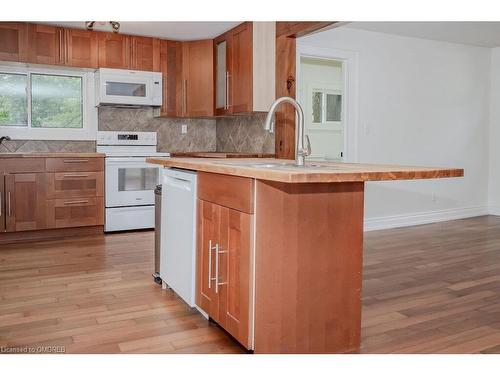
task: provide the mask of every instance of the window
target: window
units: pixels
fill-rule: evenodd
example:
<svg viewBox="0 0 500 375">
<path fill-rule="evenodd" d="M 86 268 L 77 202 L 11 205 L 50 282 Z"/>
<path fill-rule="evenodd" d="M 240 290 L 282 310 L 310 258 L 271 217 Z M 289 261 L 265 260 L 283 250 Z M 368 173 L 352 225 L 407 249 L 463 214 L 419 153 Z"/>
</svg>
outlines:
<svg viewBox="0 0 500 375">
<path fill-rule="evenodd" d="M 42 69 L 38 68 L 7 66 L 0 66 L 0 132 L 14 139 L 65 140 L 95 140 L 97 125 L 97 111 L 94 106 L 93 77 L 93 72 L 68 70 Z"/>
<path fill-rule="evenodd" d="M 312 122 L 316 124 L 325 124 L 342 121 L 342 97 L 341 93 L 335 90 L 319 90 L 317 89 L 312 91 Z"/>
</svg>

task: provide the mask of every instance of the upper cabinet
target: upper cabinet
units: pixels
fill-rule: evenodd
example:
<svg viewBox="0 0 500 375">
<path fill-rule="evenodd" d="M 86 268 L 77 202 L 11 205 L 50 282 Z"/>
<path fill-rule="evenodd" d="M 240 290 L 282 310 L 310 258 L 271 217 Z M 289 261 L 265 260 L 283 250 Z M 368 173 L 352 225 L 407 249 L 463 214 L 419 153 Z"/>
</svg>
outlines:
<svg viewBox="0 0 500 375">
<path fill-rule="evenodd" d="M 152 71 L 160 71 L 160 39 L 147 37 L 133 36 L 131 37 L 131 69 L 135 70 Z"/>
<path fill-rule="evenodd" d="M 13 61 L 26 62 L 28 57 L 28 24 L 20 22 L 0 22 L 0 60 L 7 61 Z"/>
<path fill-rule="evenodd" d="M 160 112 L 162 116 L 177 117 L 210 117 L 214 115 L 213 48 L 213 40 L 178 42 L 162 40 L 161 45 L 161 70 L 163 74 L 163 104 Z"/>
<path fill-rule="evenodd" d="M 65 65 L 79 67 L 98 68 L 98 56 L 97 47 L 98 43 L 97 38 L 98 34 L 93 31 L 74 29 L 64 29 L 64 41 L 63 45 L 65 49 L 64 58 Z"/>
<path fill-rule="evenodd" d="M 267 111 L 275 98 L 275 22 L 245 22 L 220 36 L 214 40 L 215 79 L 215 114 L 221 115 L 254 112 L 259 111 Z"/>
<path fill-rule="evenodd" d="M 107 68 L 126 69 L 130 68 L 131 53 L 130 42 L 130 37 L 126 35 L 114 33 L 101 32 L 98 36 L 98 63 L 99 67 Z"/>
<path fill-rule="evenodd" d="M 62 43 L 64 39 L 62 35 L 63 31 L 61 28 L 47 25 L 29 24 L 28 27 L 28 41 L 29 45 L 28 60 L 32 63 L 57 65 L 64 63 L 62 53 L 64 50 Z"/>
</svg>

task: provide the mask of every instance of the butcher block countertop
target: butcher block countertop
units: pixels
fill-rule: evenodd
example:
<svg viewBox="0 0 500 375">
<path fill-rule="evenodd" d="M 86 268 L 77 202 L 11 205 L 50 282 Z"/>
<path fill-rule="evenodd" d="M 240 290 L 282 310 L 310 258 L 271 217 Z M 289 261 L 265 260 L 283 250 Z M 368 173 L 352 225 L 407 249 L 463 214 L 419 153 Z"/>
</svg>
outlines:
<svg viewBox="0 0 500 375">
<path fill-rule="evenodd" d="M 186 157 L 207 158 L 272 158 L 276 155 L 268 153 L 259 153 L 237 152 L 174 152 L 169 154 L 172 157 Z"/>
<path fill-rule="evenodd" d="M 350 163 L 327 161 L 306 161 L 306 167 L 295 167 L 292 160 L 266 158 L 224 159 L 187 158 L 153 158 L 147 158 L 147 162 L 164 166 L 245 177 L 289 183 L 329 183 L 394 180 L 428 179 L 439 178 L 462 177 L 464 173 L 463 169 L 453 168 L 440 168 L 373 164 Z"/>
<path fill-rule="evenodd" d="M 96 152 L 90 153 L 68 152 L 35 152 L 31 153 L 0 153 L 0 158 L 49 158 L 53 157 L 72 158 L 72 157 L 77 158 L 101 158 L 105 157 L 105 154 Z"/>
</svg>

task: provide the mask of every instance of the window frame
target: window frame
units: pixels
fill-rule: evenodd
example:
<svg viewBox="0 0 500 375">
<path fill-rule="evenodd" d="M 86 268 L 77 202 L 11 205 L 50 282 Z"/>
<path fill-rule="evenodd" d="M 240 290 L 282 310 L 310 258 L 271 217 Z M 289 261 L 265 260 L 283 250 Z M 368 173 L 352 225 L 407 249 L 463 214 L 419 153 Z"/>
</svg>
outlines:
<svg viewBox="0 0 500 375">
<path fill-rule="evenodd" d="M 26 65 L 21 66 L 0 64 L 0 73 L 13 74 L 23 74 L 28 76 L 26 91 L 27 97 L 27 109 L 28 121 L 27 126 L 11 125 L 0 125 L 0 133 L 5 136 L 8 136 L 15 140 L 86 140 L 95 141 L 97 133 L 97 110 L 95 103 L 94 70 L 84 69 L 76 69 L 54 68 Z M 32 119 L 31 74 L 37 74 L 78 77 L 82 77 L 82 128 L 42 128 L 32 127 L 31 121 Z"/>
<path fill-rule="evenodd" d="M 311 120 L 308 128 L 315 130 L 342 130 L 344 121 L 345 105 L 344 94 L 342 90 L 335 87 L 317 82 L 312 83 L 307 85 L 307 102 L 305 112 L 305 116 L 310 116 Z M 329 94 L 338 95 L 342 96 L 341 105 L 340 121 L 327 121 L 327 111 L 326 104 L 327 100 L 326 96 Z M 313 95 L 317 92 L 322 93 L 321 112 L 321 122 L 313 122 L 312 118 L 313 114 Z"/>
</svg>

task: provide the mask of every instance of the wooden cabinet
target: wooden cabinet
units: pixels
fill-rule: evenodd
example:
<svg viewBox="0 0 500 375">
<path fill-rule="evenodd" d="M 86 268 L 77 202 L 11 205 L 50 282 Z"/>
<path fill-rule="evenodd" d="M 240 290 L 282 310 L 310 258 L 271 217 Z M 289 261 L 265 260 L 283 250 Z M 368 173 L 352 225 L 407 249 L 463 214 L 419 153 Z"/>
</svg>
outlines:
<svg viewBox="0 0 500 375">
<path fill-rule="evenodd" d="M 253 202 L 252 180 L 247 178 L 221 175 L 200 172 L 198 178 L 199 198 L 198 202 L 197 263 L 197 305 L 243 345 L 247 348 L 251 347 L 250 333 L 251 299 L 252 294 L 251 271 L 253 220 L 252 207 L 246 203 Z"/>
<path fill-rule="evenodd" d="M 9 174 L 5 176 L 6 214 L 6 231 L 11 232 L 19 231 L 38 230 L 46 228 L 46 177 L 45 173 L 21 173 L 19 174 Z"/>
<path fill-rule="evenodd" d="M 213 68 L 213 40 L 202 40 L 198 41 L 183 42 L 183 58 L 182 62 L 183 66 L 183 116 L 188 117 L 209 117 L 214 115 L 214 105 L 213 101 L 214 95 Z"/>
<path fill-rule="evenodd" d="M 98 64 L 100 68 L 106 68 L 129 69 L 130 67 L 131 53 L 130 42 L 131 44 L 130 36 L 121 34 L 102 32 L 98 34 Z"/>
<path fill-rule="evenodd" d="M 150 71 L 160 71 L 160 41 L 158 38 L 154 38 L 137 36 L 131 36 L 131 69 L 135 70 Z"/>
<path fill-rule="evenodd" d="M 26 62 L 28 59 L 28 24 L 20 22 L 0 22 L 0 61 L 11 61 Z"/>
<path fill-rule="evenodd" d="M 246 113 L 256 111 L 268 111 L 275 97 L 275 22 L 244 22 L 231 30 L 214 39 L 215 79 L 215 114 L 220 115 Z"/>
<path fill-rule="evenodd" d="M 28 40 L 29 46 L 28 59 L 30 63 L 47 64 L 53 65 L 64 64 L 62 53 L 64 49 L 62 45 L 64 38 L 62 34 L 63 32 L 62 28 L 47 25 L 29 24 L 28 27 Z"/>
<path fill-rule="evenodd" d="M 160 112 L 162 116 L 181 117 L 210 117 L 214 115 L 213 46 L 213 40 L 183 42 L 161 41 L 161 69 L 164 78 L 163 93 L 164 101 Z"/>
<path fill-rule="evenodd" d="M 160 47 L 160 55 L 161 69 L 163 81 L 163 91 L 161 113 L 160 111 L 161 116 L 176 117 L 181 117 L 183 114 L 183 94 L 182 65 L 182 43 L 175 41 L 161 40 Z"/>
<path fill-rule="evenodd" d="M 76 29 L 64 29 L 64 40 L 63 44 L 64 50 L 64 64 L 69 66 L 93 68 L 98 68 L 98 55 L 97 48 L 98 44 L 97 37 L 98 36 L 96 32 L 92 31 Z"/>
<path fill-rule="evenodd" d="M 64 235 L 63 228 L 73 228 L 74 235 L 80 227 L 95 227 L 96 232 L 104 223 L 104 158 L 81 154 L 76 156 L 68 155 L 64 157 L 32 157 L 6 158 L 0 165 L 0 243 L 24 240 L 49 238 L 55 235 L 60 236 Z M 60 230 L 54 233 L 54 229 Z"/>
</svg>

